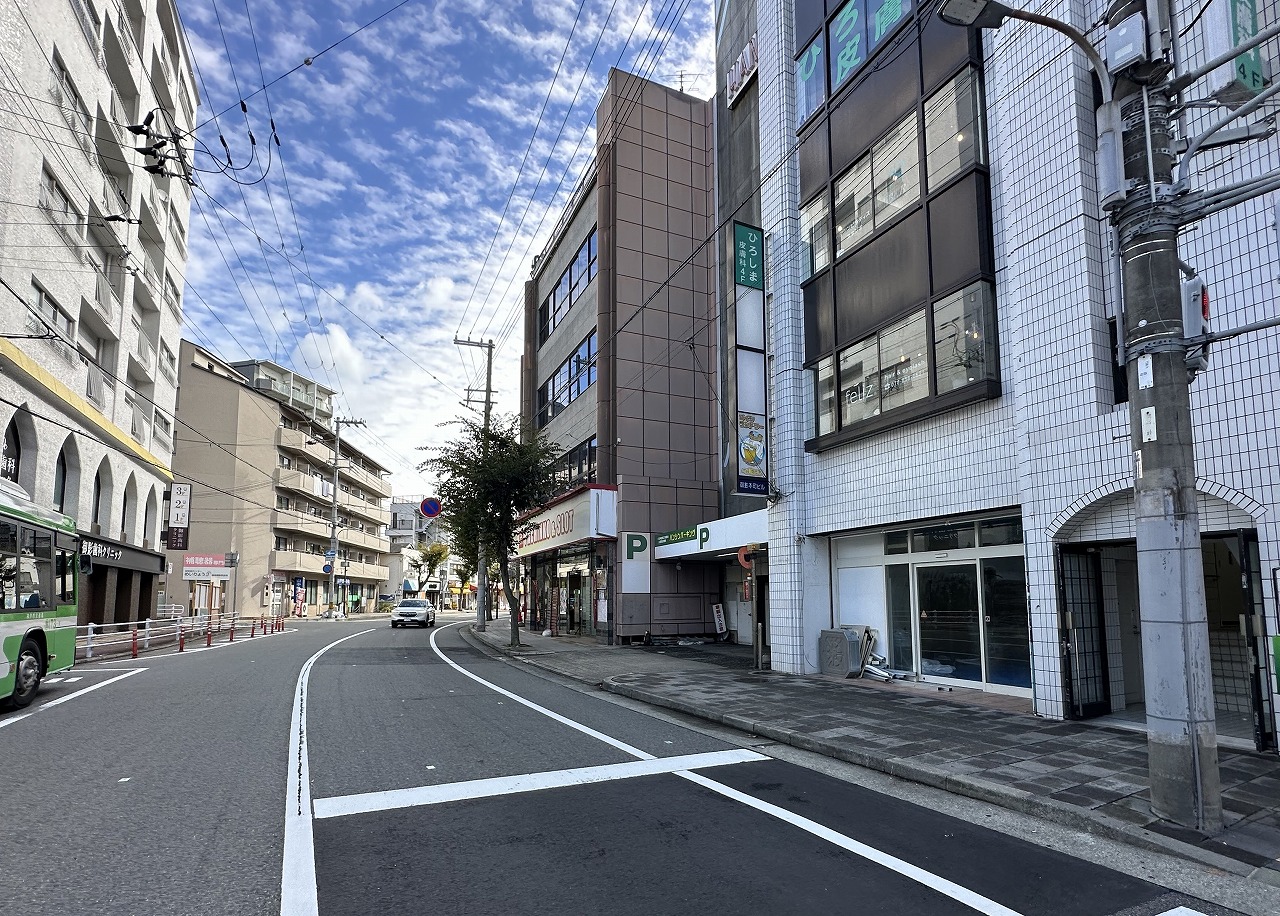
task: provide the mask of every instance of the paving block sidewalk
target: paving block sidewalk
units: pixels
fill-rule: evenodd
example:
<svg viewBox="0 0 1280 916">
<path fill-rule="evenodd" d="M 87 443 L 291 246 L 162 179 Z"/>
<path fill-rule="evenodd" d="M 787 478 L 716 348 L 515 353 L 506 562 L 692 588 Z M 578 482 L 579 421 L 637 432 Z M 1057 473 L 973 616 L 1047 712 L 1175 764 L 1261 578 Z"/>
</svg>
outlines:
<svg viewBox="0 0 1280 916">
<path fill-rule="evenodd" d="M 608 647 L 591 638 L 549 638 L 521 631 L 522 648 L 509 648 L 509 625 L 501 620 L 469 636 L 524 662 L 639 700 L 720 723 L 818 753 L 1152 849 L 1175 853 L 1280 886 L 1280 757 L 1219 748 L 1219 757 L 1227 831 L 1213 839 L 1161 822 L 1151 814 L 1148 795 L 1146 738 L 1141 732 L 1040 718 L 1013 708 L 1002 698 L 976 692 L 970 703 L 922 686 L 743 670 L 741 647 L 707 646 L 703 649 Z"/>
</svg>

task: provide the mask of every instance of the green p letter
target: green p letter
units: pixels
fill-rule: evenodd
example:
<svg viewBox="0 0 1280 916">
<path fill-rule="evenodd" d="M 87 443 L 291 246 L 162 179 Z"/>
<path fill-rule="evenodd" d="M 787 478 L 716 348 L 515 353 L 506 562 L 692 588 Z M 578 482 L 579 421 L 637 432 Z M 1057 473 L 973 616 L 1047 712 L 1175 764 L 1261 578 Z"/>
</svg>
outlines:
<svg viewBox="0 0 1280 916">
<path fill-rule="evenodd" d="M 643 553 L 647 551 L 648 547 L 648 538 L 642 534 L 630 534 L 627 536 L 626 551 L 626 558 L 630 560 L 634 558 L 637 553 Z"/>
</svg>

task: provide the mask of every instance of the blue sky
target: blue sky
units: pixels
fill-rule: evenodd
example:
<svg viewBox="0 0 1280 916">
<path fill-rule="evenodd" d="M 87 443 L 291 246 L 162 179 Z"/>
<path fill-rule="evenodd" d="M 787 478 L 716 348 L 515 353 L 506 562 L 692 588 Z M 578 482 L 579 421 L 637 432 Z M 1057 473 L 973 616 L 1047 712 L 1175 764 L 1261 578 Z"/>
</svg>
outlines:
<svg viewBox="0 0 1280 916">
<path fill-rule="evenodd" d="M 417 449 L 449 439 L 465 388 L 483 386 L 483 351 L 453 345 L 454 336 L 495 339 L 496 409 L 517 410 L 522 290 L 533 256 L 541 251 L 594 146 L 594 110 L 611 66 L 637 72 L 704 98 L 714 93 L 712 5 L 706 0 L 539 0 L 529 3 L 402 0 L 178 0 L 196 63 L 200 103 L 195 161 L 199 182 L 192 204 L 184 334 L 229 360 L 268 357 L 340 390 L 339 412 L 368 422 L 350 436 L 393 469 L 396 494 L 425 493 L 431 484 L 411 468 L 426 455 Z"/>
</svg>

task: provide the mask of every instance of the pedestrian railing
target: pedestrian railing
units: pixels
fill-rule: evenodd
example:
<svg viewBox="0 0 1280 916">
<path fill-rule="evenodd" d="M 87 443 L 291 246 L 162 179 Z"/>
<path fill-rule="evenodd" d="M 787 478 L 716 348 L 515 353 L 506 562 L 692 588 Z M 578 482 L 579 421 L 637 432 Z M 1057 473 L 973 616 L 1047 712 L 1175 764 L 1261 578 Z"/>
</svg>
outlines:
<svg viewBox="0 0 1280 916">
<path fill-rule="evenodd" d="M 269 635 L 283 631 L 285 616 L 234 617 L 208 614 L 184 615 L 180 606 L 176 606 L 177 614 L 173 614 L 174 606 L 161 606 L 156 617 L 141 621 L 100 624 L 91 623 L 76 628 L 76 660 L 87 660 L 102 656 L 127 654 L 136 658 L 139 652 L 162 646 L 176 646 L 179 652 L 192 645 L 210 646 L 216 641 L 225 641 Z"/>
</svg>

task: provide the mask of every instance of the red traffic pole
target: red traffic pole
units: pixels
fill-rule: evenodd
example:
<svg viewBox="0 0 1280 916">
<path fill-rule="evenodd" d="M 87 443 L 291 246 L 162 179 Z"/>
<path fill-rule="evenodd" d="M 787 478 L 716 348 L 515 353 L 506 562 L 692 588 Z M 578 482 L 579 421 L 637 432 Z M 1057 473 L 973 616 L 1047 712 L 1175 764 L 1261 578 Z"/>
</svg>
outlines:
<svg viewBox="0 0 1280 916">
<path fill-rule="evenodd" d="M 131 658 L 138 658 L 138 651 L 137 630 L 136 625 L 132 632 L 131 639 Z"/>
<path fill-rule="evenodd" d="M 253 620 L 251 627 L 251 638 L 256 637 L 257 625 L 257 620 Z"/>
<path fill-rule="evenodd" d="M 235 623 L 234 619 L 230 622 L 229 635 L 229 642 L 234 642 L 235 634 Z"/>
<path fill-rule="evenodd" d="M 210 626 L 206 625 L 206 648 L 212 647 L 212 634 L 213 632 Z"/>
</svg>

